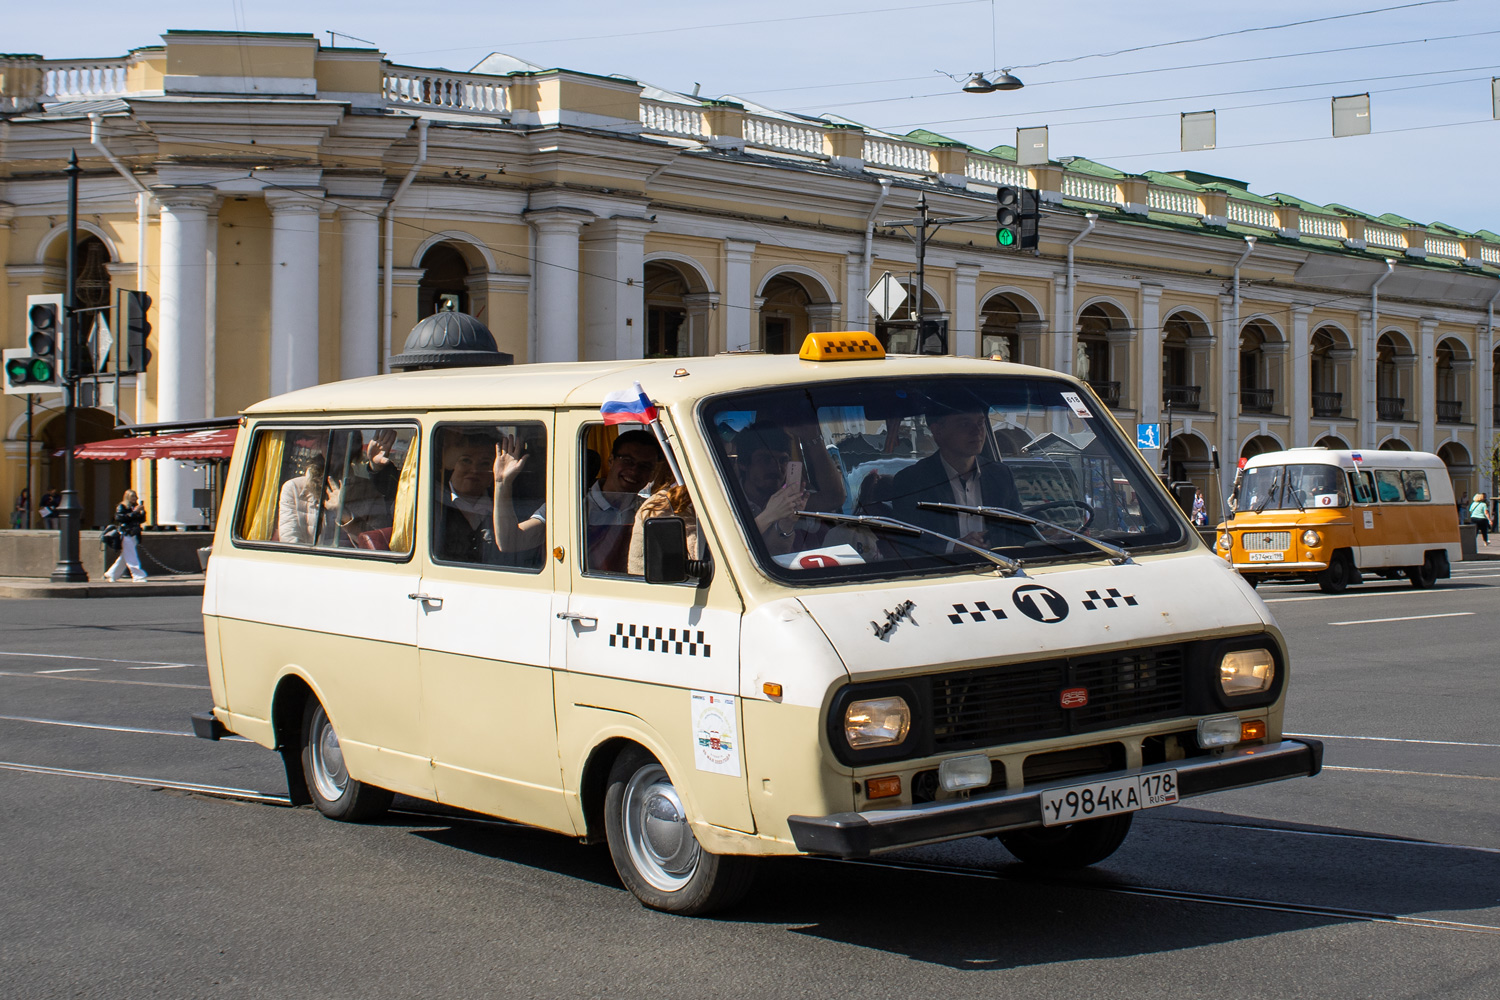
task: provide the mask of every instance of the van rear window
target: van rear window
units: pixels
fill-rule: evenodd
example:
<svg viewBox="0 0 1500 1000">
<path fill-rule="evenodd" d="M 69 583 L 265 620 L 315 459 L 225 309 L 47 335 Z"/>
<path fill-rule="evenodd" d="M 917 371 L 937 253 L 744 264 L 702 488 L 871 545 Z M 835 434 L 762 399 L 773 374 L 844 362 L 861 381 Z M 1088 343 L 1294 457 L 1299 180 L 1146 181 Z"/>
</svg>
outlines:
<svg viewBox="0 0 1500 1000">
<path fill-rule="evenodd" d="M 350 554 L 409 556 L 415 528 L 416 438 L 415 427 L 373 426 L 263 428 L 256 431 L 234 529 L 235 541 Z"/>
</svg>

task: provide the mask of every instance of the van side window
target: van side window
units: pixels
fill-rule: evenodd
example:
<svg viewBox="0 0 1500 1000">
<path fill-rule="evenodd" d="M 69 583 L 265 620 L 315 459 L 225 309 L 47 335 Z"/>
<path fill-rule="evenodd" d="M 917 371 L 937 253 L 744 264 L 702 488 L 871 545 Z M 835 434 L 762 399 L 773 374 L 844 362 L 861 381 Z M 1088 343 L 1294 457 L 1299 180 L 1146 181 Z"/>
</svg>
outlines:
<svg viewBox="0 0 1500 1000">
<path fill-rule="evenodd" d="M 594 423 L 582 427 L 579 449 L 582 492 L 579 498 L 581 533 L 584 543 L 584 570 L 591 574 L 626 575 L 632 537 L 643 501 L 671 480 L 655 436 L 636 425 L 609 425 Z"/>
<path fill-rule="evenodd" d="M 1349 472 L 1349 478 L 1352 494 L 1356 503 L 1365 504 L 1373 503 L 1375 499 L 1375 493 L 1371 473 L 1363 471 Z"/>
<path fill-rule="evenodd" d="M 547 465 L 545 428 L 540 422 L 522 421 L 510 424 L 486 423 L 444 424 L 433 430 L 431 473 L 432 490 L 431 555 L 436 562 L 477 565 L 504 570 L 538 572 L 543 563 L 547 533 L 545 504 Z"/>
<path fill-rule="evenodd" d="M 1431 496 L 1425 471 L 1419 470 L 1401 471 L 1401 478 L 1405 500 L 1411 502 L 1431 502 Z"/>
<path fill-rule="evenodd" d="M 251 465 L 235 528 L 236 540 L 332 551 L 408 554 L 411 550 L 415 518 L 416 462 L 413 427 L 358 427 L 340 426 L 258 430 L 251 451 Z"/>
<path fill-rule="evenodd" d="M 1378 470 L 1374 472 L 1379 499 L 1382 503 L 1393 502 L 1402 502 L 1405 498 L 1405 493 L 1402 486 L 1400 474 L 1393 470 Z"/>
</svg>

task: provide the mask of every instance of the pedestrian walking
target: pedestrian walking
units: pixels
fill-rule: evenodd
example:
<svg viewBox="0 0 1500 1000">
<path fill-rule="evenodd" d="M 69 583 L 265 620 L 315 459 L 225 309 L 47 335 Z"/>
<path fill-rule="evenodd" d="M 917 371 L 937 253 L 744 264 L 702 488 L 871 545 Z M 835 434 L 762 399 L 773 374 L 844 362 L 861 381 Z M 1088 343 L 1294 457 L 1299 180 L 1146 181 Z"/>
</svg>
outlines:
<svg viewBox="0 0 1500 1000">
<path fill-rule="evenodd" d="M 30 527 L 30 516 L 31 504 L 29 488 L 23 487 L 18 497 L 12 516 L 12 529 L 24 529 Z"/>
<path fill-rule="evenodd" d="M 1469 509 L 1469 520 L 1475 527 L 1477 534 L 1481 536 L 1485 545 L 1489 546 L 1489 535 L 1491 524 L 1489 517 L 1489 506 L 1487 496 L 1483 493 L 1476 493 L 1473 497 Z"/>
<path fill-rule="evenodd" d="M 140 562 L 138 548 L 141 525 L 146 519 L 146 511 L 134 490 L 127 489 L 116 509 L 113 523 L 118 526 L 121 537 L 121 554 L 105 573 L 105 578 L 111 582 L 117 582 L 128 568 L 133 582 L 144 582 L 148 577 Z"/>
<path fill-rule="evenodd" d="M 1198 488 L 1195 492 L 1191 513 L 1191 521 L 1196 526 L 1202 527 L 1208 525 L 1208 517 L 1206 509 L 1206 502 L 1202 490 Z"/>
<path fill-rule="evenodd" d="M 57 530 L 59 521 L 57 513 L 57 508 L 61 501 L 60 495 L 54 490 L 49 489 L 42 494 L 39 503 L 38 511 L 41 516 L 46 530 Z"/>
</svg>

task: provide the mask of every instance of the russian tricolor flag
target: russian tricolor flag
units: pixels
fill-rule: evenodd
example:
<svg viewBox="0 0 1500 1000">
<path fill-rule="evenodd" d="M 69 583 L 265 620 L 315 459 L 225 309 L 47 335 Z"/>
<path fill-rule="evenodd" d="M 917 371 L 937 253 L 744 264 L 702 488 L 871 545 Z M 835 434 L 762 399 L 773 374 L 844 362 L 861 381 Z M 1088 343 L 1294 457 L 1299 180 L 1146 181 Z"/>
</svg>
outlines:
<svg viewBox="0 0 1500 1000">
<path fill-rule="evenodd" d="M 601 415 L 606 425 L 625 423 L 649 424 L 658 421 L 658 412 L 644 392 L 639 382 L 634 382 L 632 390 L 624 390 L 607 395 L 601 407 Z"/>
</svg>

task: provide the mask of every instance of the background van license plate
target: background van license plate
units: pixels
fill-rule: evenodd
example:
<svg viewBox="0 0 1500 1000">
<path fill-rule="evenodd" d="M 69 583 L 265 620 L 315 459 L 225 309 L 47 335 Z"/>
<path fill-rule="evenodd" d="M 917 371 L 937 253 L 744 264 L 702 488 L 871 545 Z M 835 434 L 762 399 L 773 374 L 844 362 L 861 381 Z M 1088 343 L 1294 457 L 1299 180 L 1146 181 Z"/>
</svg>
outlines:
<svg viewBox="0 0 1500 1000">
<path fill-rule="evenodd" d="M 1250 561 L 1257 562 L 1278 562 L 1283 561 L 1284 553 L 1280 552 L 1252 552 L 1247 554 Z"/>
<path fill-rule="evenodd" d="M 1052 826 L 1170 804 L 1178 802 L 1177 771 L 1170 770 L 1049 790 L 1042 793 L 1043 826 Z"/>
</svg>

